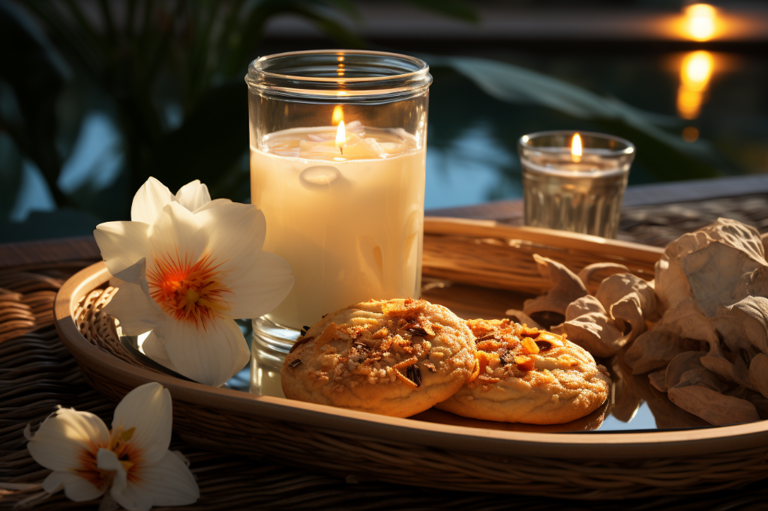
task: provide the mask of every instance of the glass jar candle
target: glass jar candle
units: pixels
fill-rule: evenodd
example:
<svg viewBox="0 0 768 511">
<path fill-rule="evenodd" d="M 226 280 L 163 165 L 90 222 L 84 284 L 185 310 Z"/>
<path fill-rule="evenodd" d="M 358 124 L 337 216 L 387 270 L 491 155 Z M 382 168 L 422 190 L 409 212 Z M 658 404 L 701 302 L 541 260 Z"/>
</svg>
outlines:
<svg viewBox="0 0 768 511">
<path fill-rule="evenodd" d="M 622 199 L 627 183 L 630 167 L 635 155 L 635 147 L 630 142 L 614 136 L 596 133 L 565 131 L 552 131 L 523 135 L 518 144 L 523 184 L 525 225 L 563 230 L 614 238 L 617 233 Z"/>
<path fill-rule="evenodd" d="M 291 264 L 295 279 L 294 288 L 283 303 L 266 316 L 254 320 L 254 350 L 278 363 L 299 335 L 302 327 L 314 324 L 326 314 L 364 300 L 420 296 L 428 98 L 428 90 L 432 80 L 427 64 L 416 58 L 384 52 L 337 50 L 286 53 L 262 57 L 250 63 L 247 76 L 250 129 L 251 185 L 252 201 L 266 216 L 267 230 L 264 250 L 278 254 Z"/>
</svg>

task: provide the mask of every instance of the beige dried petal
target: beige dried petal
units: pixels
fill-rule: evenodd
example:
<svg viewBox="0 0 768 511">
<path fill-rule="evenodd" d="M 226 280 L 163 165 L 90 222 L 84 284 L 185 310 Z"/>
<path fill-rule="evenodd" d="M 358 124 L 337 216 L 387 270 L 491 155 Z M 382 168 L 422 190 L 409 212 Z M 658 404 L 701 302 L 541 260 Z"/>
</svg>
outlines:
<svg viewBox="0 0 768 511">
<path fill-rule="evenodd" d="M 700 341 L 682 338 L 671 332 L 660 330 L 652 330 L 639 336 L 625 353 L 624 360 L 634 375 L 643 374 L 664 367 L 677 355 L 688 351 L 699 351 L 703 345 Z"/>
<path fill-rule="evenodd" d="M 673 307 L 691 295 L 690 287 L 680 264 L 683 258 L 713 242 L 718 242 L 743 252 L 758 265 L 765 265 L 765 252 L 759 235 L 756 229 L 734 220 L 720 218 L 716 222 L 693 233 L 689 233 L 682 236 L 668 245 L 664 253 L 656 265 L 655 282 L 655 288 L 659 299 L 663 308 Z"/>
<path fill-rule="evenodd" d="M 569 304 L 580 297 L 587 295 L 586 289 L 580 278 L 563 265 L 550 259 L 534 254 L 534 258 L 537 263 L 539 273 L 552 282 L 553 286 L 545 295 L 525 301 L 523 310 L 527 316 L 539 312 L 553 312 L 564 315 Z"/>
<path fill-rule="evenodd" d="M 661 392 L 665 392 L 666 393 L 668 389 L 666 385 L 665 380 L 666 370 L 660 370 L 648 374 L 649 381 L 652 386 Z"/>
<path fill-rule="evenodd" d="M 581 346 L 597 357 L 607 357 L 616 353 L 626 343 L 626 339 L 621 332 L 617 329 L 601 304 L 595 297 L 588 295 L 577 299 L 568 306 L 565 316 L 567 320 L 562 327 L 569 340 Z"/>
<path fill-rule="evenodd" d="M 768 298 L 757 296 L 750 296 L 730 306 L 719 309 L 713 323 L 729 350 L 736 352 L 743 349 L 750 353 L 759 352 L 768 353 Z"/>
<path fill-rule="evenodd" d="M 604 279 L 618 273 L 629 273 L 629 269 L 625 266 L 617 263 L 608 262 L 592 263 L 584 268 L 577 274 L 590 294 L 595 294 L 601 283 Z"/>
<path fill-rule="evenodd" d="M 760 264 L 765 264 L 765 250 L 762 243 L 761 237 L 757 229 L 736 220 L 724 218 L 718 218 L 717 221 L 699 230 L 709 236 L 712 240 L 720 242 L 737 249 L 745 253 L 752 259 Z"/>
<path fill-rule="evenodd" d="M 739 284 L 747 277 L 761 265 L 752 259 L 748 253 L 719 242 L 714 242 L 705 247 L 684 257 L 681 261 L 681 266 L 688 280 L 692 294 L 699 308 L 709 317 L 714 317 L 719 306 L 727 306 L 737 302 Z"/>
<path fill-rule="evenodd" d="M 630 273 L 622 273 L 613 275 L 603 280 L 595 296 L 609 312 L 612 306 L 626 297 L 633 294 L 637 295 L 642 315 L 647 316 L 656 310 L 656 297 L 653 288 L 644 280 Z"/>
<path fill-rule="evenodd" d="M 705 420 L 714 426 L 752 422 L 760 420 L 756 407 L 748 401 L 738 398 L 724 395 L 712 389 L 698 385 L 670 388 L 668 393 L 669 399 L 679 407 Z"/>
<path fill-rule="evenodd" d="M 541 329 L 542 327 L 534 320 L 529 316 L 520 310 L 512 309 L 508 309 L 504 314 L 517 320 L 518 323 L 523 324 L 528 326 L 528 327 Z"/>
<path fill-rule="evenodd" d="M 670 388 L 680 388 L 695 385 L 705 387 L 717 392 L 723 393 L 728 389 L 728 385 L 715 374 L 704 367 L 700 365 L 683 372 L 680 376 L 680 380 L 675 386 Z"/>
<path fill-rule="evenodd" d="M 753 388 L 766 398 L 768 398 L 768 356 L 762 353 L 759 353 L 753 358 L 749 367 L 748 376 Z"/>
<path fill-rule="evenodd" d="M 690 351 L 679 354 L 672 359 L 666 369 L 664 386 L 668 389 L 675 387 L 682 379 L 682 375 L 690 370 L 703 367 L 700 360 L 707 353 L 702 351 Z"/>
</svg>

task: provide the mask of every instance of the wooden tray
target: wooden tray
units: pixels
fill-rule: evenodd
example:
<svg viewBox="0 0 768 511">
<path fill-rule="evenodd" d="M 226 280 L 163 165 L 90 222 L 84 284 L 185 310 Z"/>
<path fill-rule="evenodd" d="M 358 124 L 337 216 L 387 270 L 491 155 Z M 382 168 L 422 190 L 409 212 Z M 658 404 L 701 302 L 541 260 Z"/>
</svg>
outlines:
<svg viewBox="0 0 768 511">
<path fill-rule="evenodd" d="M 205 386 L 148 369 L 122 352 L 114 333 L 114 323 L 100 311 L 109 298 L 108 284 L 109 274 L 101 262 L 74 275 L 60 290 L 55 303 L 56 325 L 63 342 L 76 359 L 90 385 L 116 401 L 131 389 L 149 381 L 157 381 L 170 390 L 174 401 L 174 428 L 188 443 L 211 450 L 269 457 L 341 474 L 427 487 L 589 499 L 609 499 L 695 493 L 738 487 L 768 476 L 768 421 L 735 426 L 674 431 L 615 433 L 548 433 L 483 429 L 418 420 L 394 418 Z M 621 252 L 626 260 L 648 260 L 658 256 L 658 249 L 584 236 L 585 248 L 599 240 L 600 250 L 592 253 L 593 263 L 608 253 Z M 580 236 L 549 231 L 546 240 L 536 239 L 542 249 L 565 250 L 563 244 L 571 246 Z M 514 229 L 517 238 L 526 239 L 527 229 Z M 535 237 L 543 230 L 532 230 L 530 234 Z M 430 234 L 424 239 L 428 252 Z"/>
</svg>

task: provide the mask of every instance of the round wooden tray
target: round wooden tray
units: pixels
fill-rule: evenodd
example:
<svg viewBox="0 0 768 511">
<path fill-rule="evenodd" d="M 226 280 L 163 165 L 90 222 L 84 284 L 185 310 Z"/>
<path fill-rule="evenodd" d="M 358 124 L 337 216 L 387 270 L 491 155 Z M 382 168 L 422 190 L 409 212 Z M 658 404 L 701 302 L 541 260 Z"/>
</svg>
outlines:
<svg viewBox="0 0 768 511">
<path fill-rule="evenodd" d="M 266 455 L 290 463 L 360 477 L 426 487 L 585 499 L 612 499 L 696 493 L 738 487 L 768 476 L 768 421 L 725 427 L 672 431 L 613 433 L 539 433 L 482 429 L 395 418 L 206 386 L 154 371 L 121 354 L 104 339 L 114 338 L 114 322 L 100 310 L 109 298 L 109 292 L 97 291 L 107 287 L 110 276 L 103 263 L 94 264 L 73 276 L 59 291 L 54 308 L 57 331 L 91 386 L 116 401 L 138 385 L 155 380 L 170 390 L 174 403 L 174 429 L 186 442 L 209 450 L 256 456 Z"/>
</svg>

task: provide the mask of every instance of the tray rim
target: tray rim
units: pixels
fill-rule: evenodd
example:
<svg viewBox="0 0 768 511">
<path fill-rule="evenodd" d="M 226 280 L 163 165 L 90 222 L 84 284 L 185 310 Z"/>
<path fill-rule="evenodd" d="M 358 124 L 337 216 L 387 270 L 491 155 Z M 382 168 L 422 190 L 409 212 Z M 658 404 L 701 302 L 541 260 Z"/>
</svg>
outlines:
<svg viewBox="0 0 768 511">
<path fill-rule="evenodd" d="M 109 281 L 110 275 L 102 261 L 87 267 L 68 279 L 57 294 L 54 304 L 54 316 L 56 328 L 63 343 L 80 364 L 86 364 L 90 370 L 134 386 L 156 380 L 169 390 L 173 399 L 227 412 L 301 424 L 319 429 L 368 436 L 379 442 L 398 444 L 405 442 L 438 449 L 468 452 L 479 455 L 502 456 L 526 456 L 555 459 L 616 460 L 685 457 L 764 447 L 768 442 L 768 421 L 730 426 L 669 431 L 639 432 L 552 433 L 488 430 L 398 418 L 267 396 L 256 396 L 240 391 L 212 387 L 149 371 L 129 364 L 113 356 L 86 340 L 77 328 L 71 314 L 80 298 Z"/>
</svg>

